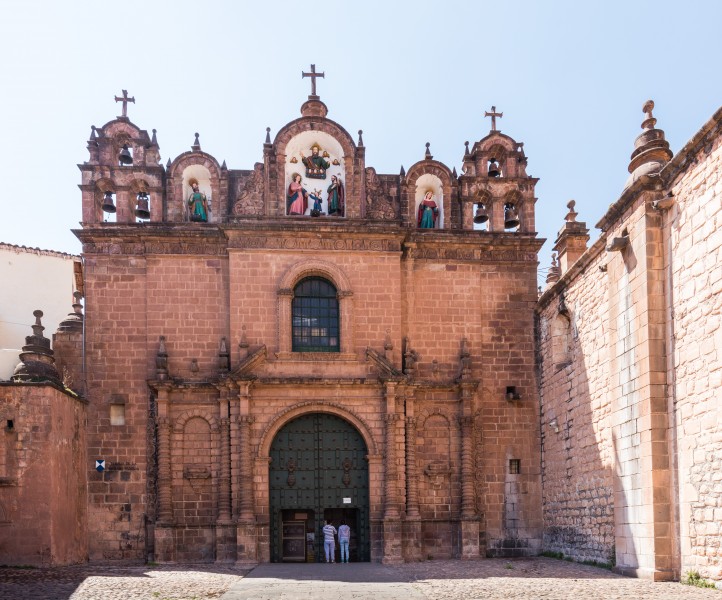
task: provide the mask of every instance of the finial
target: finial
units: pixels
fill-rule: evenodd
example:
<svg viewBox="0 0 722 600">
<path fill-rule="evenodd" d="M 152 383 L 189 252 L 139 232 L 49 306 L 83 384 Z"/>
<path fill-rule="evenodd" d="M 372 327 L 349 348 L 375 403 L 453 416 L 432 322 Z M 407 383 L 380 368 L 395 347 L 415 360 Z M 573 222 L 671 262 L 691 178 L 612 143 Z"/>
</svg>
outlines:
<svg viewBox="0 0 722 600">
<path fill-rule="evenodd" d="M 566 205 L 569 211 L 565 218 L 565 221 L 570 222 L 575 222 L 578 214 L 574 209 L 576 204 L 575 200 L 570 200 Z"/>
<path fill-rule="evenodd" d="M 465 141 L 464 144 L 465 144 L 465 148 L 464 159 L 466 159 L 470 157 L 469 146 L 469 141 Z"/>
<path fill-rule="evenodd" d="M 271 143 L 270 133 L 271 129 L 272 128 L 268 127 L 266 129 L 266 133 L 265 144 L 266 144 L 270 145 Z"/>
<path fill-rule="evenodd" d="M 16 382 L 29 381 L 48 381 L 60 385 L 61 379 L 55 366 L 55 360 L 50 340 L 43 335 L 44 328 L 40 320 L 44 313 L 40 310 L 34 310 L 35 322 L 32 326 L 33 335 L 25 337 L 26 344 L 22 347 L 22 351 L 19 356 L 20 362 L 15 369 L 11 380 Z"/>
<path fill-rule="evenodd" d="M 127 90 L 122 90 L 122 97 L 115 96 L 115 102 L 122 102 L 122 115 L 117 118 L 127 118 L 127 104 L 130 102 L 135 103 L 135 97 L 128 97 L 128 93 Z"/>
<path fill-rule="evenodd" d="M 222 337 L 221 339 L 219 353 L 219 368 L 221 372 L 228 372 L 230 369 L 230 354 L 227 347 L 226 338 Z"/>
<path fill-rule="evenodd" d="M 552 284 L 558 281 L 561 275 L 560 269 L 557 262 L 557 257 L 556 253 L 552 253 L 552 263 L 547 275 L 546 280 L 546 284 Z"/>
<path fill-rule="evenodd" d="M 452 172 L 453 177 L 456 178 L 458 177 L 457 172 L 455 167 L 453 167 Z"/>
<path fill-rule="evenodd" d="M 358 140 L 358 146 L 361 147 L 364 145 L 363 138 L 362 139 L 363 130 L 359 129 L 358 132 L 359 137 Z"/>
<path fill-rule="evenodd" d="M 227 165 L 225 159 L 224 159 L 221 166 L 221 170 L 227 170 Z"/>
<path fill-rule="evenodd" d="M 195 151 L 200 151 L 201 149 L 200 143 L 199 140 L 199 134 L 197 131 L 195 134 L 195 140 L 193 145 L 192 146 L 192 150 Z"/>
<path fill-rule="evenodd" d="M 503 113 L 496 113 L 496 106 L 491 106 L 491 112 L 485 111 L 485 117 L 491 117 L 492 128 L 491 129 L 492 132 L 497 131 L 496 126 L 496 118 L 499 117 L 499 118 L 503 117 Z"/>
<path fill-rule="evenodd" d="M 171 165 L 171 162 L 170 157 L 167 162 L 166 167 L 168 169 L 170 169 Z"/>
<path fill-rule="evenodd" d="M 89 141 L 97 143 L 97 139 L 96 128 L 94 125 L 91 125 L 91 134 L 89 140 Z"/>
<path fill-rule="evenodd" d="M 152 129 L 152 134 L 151 145 L 156 146 L 158 145 L 157 138 L 157 131 L 156 129 Z"/>
<path fill-rule="evenodd" d="M 315 69 L 315 64 L 311 64 L 311 73 L 306 73 L 302 71 L 302 78 L 311 77 L 312 89 L 311 96 L 310 94 L 309 98 L 318 98 L 316 91 L 316 78 L 320 77 L 325 79 L 325 72 L 317 73 Z"/>
<path fill-rule="evenodd" d="M 243 324 L 242 329 L 241 337 L 238 345 L 239 349 L 240 358 L 243 359 L 248 355 L 249 344 L 247 340 L 246 333 L 246 326 Z"/>
<path fill-rule="evenodd" d="M 404 168 L 402 164 L 401 166 L 400 171 L 400 177 L 403 178 L 405 177 L 406 173 Z"/>
<path fill-rule="evenodd" d="M 156 356 L 156 375 L 158 380 L 165 380 L 168 376 L 168 355 L 166 349 L 165 340 L 166 340 L 165 336 L 160 336 L 158 350 Z"/>
<path fill-rule="evenodd" d="M 431 155 L 430 148 L 430 142 L 426 142 L 425 147 L 426 145 L 425 158 L 425 159 L 429 160 L 433 159 L 433 156 Z"/>
<path fill-rule="evenodd" d="M 657 121 L 653 116 L 652 112 L 655 106 L 654 101 L 650 99 L 645 102 L 642 109 L 645 114 L 646 112 L 647 118 L 643 122 L 641 126 L 644 129 L 653 129 Z"/>
</svg>

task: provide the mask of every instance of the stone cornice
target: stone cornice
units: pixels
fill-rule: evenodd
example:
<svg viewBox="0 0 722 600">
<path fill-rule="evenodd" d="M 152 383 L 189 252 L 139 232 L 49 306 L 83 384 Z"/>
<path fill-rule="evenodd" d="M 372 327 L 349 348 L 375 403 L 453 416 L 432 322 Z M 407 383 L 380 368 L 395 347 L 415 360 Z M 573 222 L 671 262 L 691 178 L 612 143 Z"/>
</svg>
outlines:
<svg viewBox="0 0 722 600">
<path fill-rule="evenodd" d="M 694 161 L 698 153 L 702 150 L 710 149 L 716 138 L 722 137 L 722 106 L 713 115 L 671 160 L 665 165 L 660 174 L 665 184 L 671 187 L 677 178 L 686 170 L 690 163 Z"/>
</svg>

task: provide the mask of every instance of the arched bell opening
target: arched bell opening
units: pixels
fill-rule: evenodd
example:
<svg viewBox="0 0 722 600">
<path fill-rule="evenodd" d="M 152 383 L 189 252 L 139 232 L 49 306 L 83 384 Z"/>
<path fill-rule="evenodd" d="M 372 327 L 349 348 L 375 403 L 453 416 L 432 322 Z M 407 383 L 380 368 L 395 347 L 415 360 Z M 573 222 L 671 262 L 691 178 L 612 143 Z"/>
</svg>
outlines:
<svg viewBox="0 0 722 600">
<path fill-rule="evenodd" d="M 520 231 L 521 222 L 520 217 L 521 195 L 516 191 L 510 191 L 504 199 L 504 230 L 506 231 L 513 232 Z"/>
<path fill-rule="evenodd" d="M 132 166 L 134 163 L 134 150 L 132 140 L 125 135 L 120 135 L 114 142 L 115 156 L 118 162 L 118 165 L 122 167 Z"/>
<path fill-rule="evenodd" d="M 349 422 L 336 415 L 323 412 L 315 412 L 298 416 L 279 429 L 270 447 L 269 481 L 270 555 L 272 562 L 324 562 L 324 553 L 322 528 L 328 518 L 337 529 L 342 519 L 351 527 L 350 562 L 364 562 L 370 560 L 369 486 L 368 449 L 361 433 Z M 335 560 L 339 561 L 337 543 Z"/>
<path fill-rule="evenodd" d="M 150 197 L 146 182 L 142 180 L 135 180 L 131 187 L 133 195 L 135 199 L 134 214 L 136 223 L 141 223 L 150 220 L 151 216 L 150 207 Z"/>
<path fill-rule="evenodd" d="M 109 223 L 113 223 L 117 222 L 117 200 L 115 191 L 110 182 L 106 181 L 96 182 L 95 198 L 96 212 L 99 222 Z"/>
<path fill-rule="evenodd" d="M 490 220 L 491 198 L 488 194 L 480 194 L 476 199 L 474 206 L 475 206 L 473 221 L 473 229 L 479 231 L 490 231 Z"/>
</svg>

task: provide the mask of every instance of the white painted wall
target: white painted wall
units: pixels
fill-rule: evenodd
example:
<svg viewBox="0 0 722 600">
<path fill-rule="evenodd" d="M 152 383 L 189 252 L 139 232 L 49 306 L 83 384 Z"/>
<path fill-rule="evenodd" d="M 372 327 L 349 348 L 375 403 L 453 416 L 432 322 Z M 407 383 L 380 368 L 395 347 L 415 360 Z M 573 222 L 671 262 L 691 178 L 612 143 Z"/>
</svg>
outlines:
<svg viewBox="0 0 722 600">
<path fill-rule="evenodd" d="M 0 380 L 8 380 L 19 361 L 19 354 L 27 336 L 32 334 L 31 326 L 34 322 L 33 311 L 40 308 L 44 314 L 42 321 L 45 328 L 44 335 L 50 339 L 61 321 L 72 311 L 74 284 L 73 262 L 81 260 L 73 255 L 0 243 L 0 320 Z"/>
</svg>

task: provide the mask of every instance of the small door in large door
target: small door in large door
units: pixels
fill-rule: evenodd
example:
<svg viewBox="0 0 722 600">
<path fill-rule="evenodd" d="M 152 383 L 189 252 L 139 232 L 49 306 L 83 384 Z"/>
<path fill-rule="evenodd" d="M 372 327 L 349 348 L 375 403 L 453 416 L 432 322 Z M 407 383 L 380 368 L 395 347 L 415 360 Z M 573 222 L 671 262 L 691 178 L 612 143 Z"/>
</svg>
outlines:
<svg viewBox="0 0 722 600">
<path fill-rule="evenodd" d="M 288 510 L 307 510 L 315 515 L 315 524 L 307 523 L 307 533 L 312 532 L 316 560 L 321 560 L 323 549 L 321 531 L 327 510 L 349 510 L 348 515 L 355 520 L 356 538 L 355 548 L 357 560 L 368 561 L 370 555 L 369 532 L 369 503 L 367 449 L 362 436 L 350 423 L 334 415 L 322 413 L 314 413 L 297 418 L 285 425 L 277 434 L 272 444 L 269 474 L 271 529 L 271 561 L 288 560 L 285 553 L 283 524 Z"/>
</svg>

